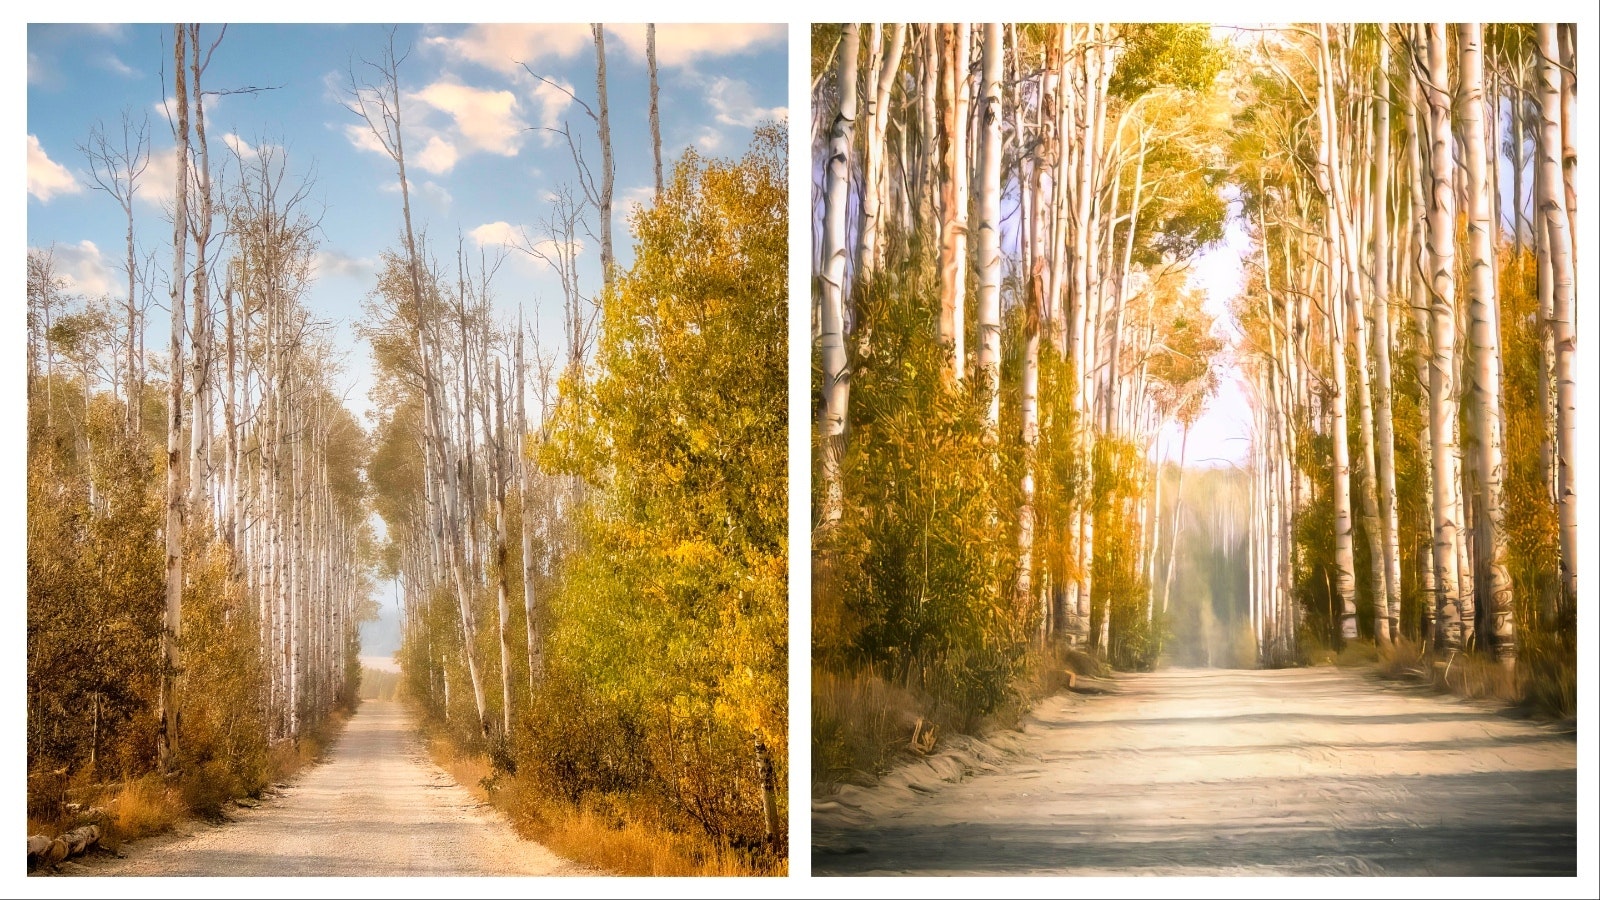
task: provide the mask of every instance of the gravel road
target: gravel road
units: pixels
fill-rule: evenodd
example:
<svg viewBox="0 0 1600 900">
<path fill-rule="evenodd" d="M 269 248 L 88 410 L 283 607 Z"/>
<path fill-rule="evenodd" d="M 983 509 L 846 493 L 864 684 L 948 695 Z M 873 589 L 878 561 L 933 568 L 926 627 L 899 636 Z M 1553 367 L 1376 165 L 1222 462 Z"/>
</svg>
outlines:
<svg viewBox="0 0 1600 900">
<path fill-rule="evenodd" d="M 293 876 L 466 876 L 585 875 L 600 874 L 562 859 L 538 844 L 520 839 L 495 811 L 481 804 L 431 760 L 400 704 L 366 701 L 352 719 L 324 762 L 315 766 L 256 808 L 236 810 L 225 825 L 191 825 L 188 833 L 127 845 L 124 859 L 95 859 L 84 874 L 100 875 Z"/>
<path fill-rule="evenodd" d="M 1292 875 L 1576 875 L 1577 818 L 1576 741 L 1572 731 L 1520 719 L 1487 705 L 1434 695 L 1333 668 L 1268 671 L 1176 670 L 1118 677 L 1115 693 L 1104 696 L 1063 695 L 1044 702 L 1017 732 L 983 744 L 961 742 L 898 771 L 871 789 L 845 788 L 837 797 L 813 803 L 813 870 L 816 874 L 1031 875 Z"/>
</svg>

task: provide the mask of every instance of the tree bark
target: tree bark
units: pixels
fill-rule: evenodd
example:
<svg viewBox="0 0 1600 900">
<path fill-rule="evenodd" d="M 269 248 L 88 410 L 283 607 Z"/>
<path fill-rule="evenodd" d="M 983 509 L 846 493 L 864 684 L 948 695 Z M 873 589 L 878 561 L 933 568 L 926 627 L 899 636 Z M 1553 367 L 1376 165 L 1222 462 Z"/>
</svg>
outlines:
<svg viewBox="0 0 1600 900">
<path fill-rule="evenodd" d="M 957 383 L 964 378 L 965 346 L 965 304 L 969 197 L 966 137 L 968 132 L 970 25 L 939 25 L 947 56 L 942 78 L 945 99 L 941 106 L 943 121 L 941 139 L 943 210 L 941 253 L 941 297 L 940 340 L 952 349 L 949 379 Z"/>
<path fill-rule="evenodd" d="M 986 439 L 993 445 L 998 441 L 1000 390 L 1000 295 L 1001 273 L 1000 239 L 1001 109 L 1001 82 L 1003 47 L 1001 25 L 994 23 L 984 25 L 983 74 L 980 116 L 983 128 L 979 187 L 978 272 L 978 321 L 980 342 L 976 364 L 978 375 L 984 385 L 987 406 L 984 421 Z"/>
<path fill-rule="evenodd" d="M 822 400 L 819 411 L 824 484 L 821 523 L 829 526 L 839 521 L 843 508 L 842 466 L 848 417 L 850 373 L 843 318 L 847 272 L 851 250 L 847 230 L 847 206 L 849 201 L 850 161 L 856 113 L 857 60 L 860 42 L 855 23 L 845 24 L 839 52 L 838 86 L 839 106 L 830 134 L 823 235 L 824 247 L 824 268 L 822 274 L 821 352 L 823 371 Z"/>
<path fill-rule="evenodd" d="M 661 155 L 661 142 L 659 116 L 656 44 L 656 23 L 648 23 L 646 27 L 646 51 L 649 76 L 650 105 L 649 112 L 654 166 L 655 194 L 658 201 L 663 191 L 663 171 Z"/>
<path fill-rule="evenodd" d="M 1373 348 L 1375 365 L 1373 395 L 1376 435 L 1376 458 L 1386 596 L 1378 621 L 1383 622 L 1379 635 L 1385 639 L 1398 638 L 1401 608 L 1399 530 L 1393 425 L 1390 309 L 1389 238 L 1390 114 L 1389 94 L 1390 60 L 1387 24 L 1379 39 L 1379 69 L 1375 80 L 1376 146 L 1373 156 L 1372 217 Z"/>
<path fill-rule="evenodd" d="M 183 433 L 183 342 L 185 331 L 185 303 L 187 230 L 189 99 L 185 75 L 187 37 L 184 25 L 174 25 L 176 177 L 170 304 L 171 311 L 166 488 L 166 599 L 162 632 L 162 655 L 157 744 L 158 764 L 163 771 L 171 771 L 177 762 L 179 718 L 175 679 L 179 669 L 183 583 L 182 568 L 185 489 L 181 440 Z"/>
<path fill-rule="evenodd" d="M 613 282 L 615 262 L 612 237 L 612 209 L 614 182 L 614 166 L 609 121 L 604 38 L 604 25 L 596 22 L 592 27 L 597 62 L 597 83 L 598 131 L 602 154 L 602 170 L 599 207 L 602 274 L 605 287 L 608 291 Z"/>
<path fill-rule="evenodd" d="M 1428 107 L 1430 140 L 1427 224 L 1430 272 L 1432 358 L 1429 379 L 1433 474 L 1434 545 L 1440 592 L 1434 639 L 1443 648 L 1454 650 L 1464 646 L 1460 551 L 1461 537 L 1458 516 L 1460 504 L 1459 449 L 1455 436 L 1458 418 L 1455 351 L 1456 339 L 1454 260 L 1455 199 L 1450 169 L 1454 158 L 1449 96 L 1442 87 L 1449 84 L 1447 36 L 1444 24 L 1431 23 L 1426 26 L 1426 61 L 1422 89 Z"/>
<path fill-rule="evenodd" d="M 1561 572 L 1561 603 L 1564 610 L 1573 610 L 1577 597 L 1578 514 L 1574 472 L 1578 461 L 1576 439 L 1576 389 L 1573 366 L 1576 339 L 1571 224 L 1566 206 L 1565 179 L 1560 168 L 1562 89 L 1556 24 L 1536 25 L 1540 58 L 1538 83 L 1541 118 L 1537 141 L 1539 174 L 1538 207 L 1546 236 L 1551 296 L 1550 323 L 1554 347 L 1553 371 L 1556 384 L 1556 472 Z"/>
<path fill-rule="evenodd" d="M 1468 292 L 1470 311 L 1476 434 L 1473 449 L 1480 475 L 1479 502 L 1487 527 L 1488 547 L 1479 547 L 1479 567 L 1484 570 L 1495 655 L 1508 670 L 1515 667 L 1516 653 L 1512 585 L 1507 566 L 1508 553 L 1503 504 L 1503 429 L 1501 411 L 1500 327 L 1493 264 L 1496 223 L 1485 149 L 1485 119 L 1482 26 L 1476 23 L 1459 25 L 1460 92 L 1457 108 L 1461 111 L 1468 201 Z"/>
<path fill-rule="evenodd" d="M 879 234 L 881 230 L 880 215 L 884 192 L 884 160 L 890 101 L 905 44 L 905 28 L 903 24 L 890 24 L 889 44 L 880 61 L 878 57 L 882 42 L 882 26 L 874 23 L 871 44 L 871 57 L 875 69 L 868 69 L 869 83 L 864 120 L 865 127 L 863 171 L 861 189 L 861 216 L 858 226 L 857 263 L 863 276 L 875 272 L 880 264 Z"/>
</svg>

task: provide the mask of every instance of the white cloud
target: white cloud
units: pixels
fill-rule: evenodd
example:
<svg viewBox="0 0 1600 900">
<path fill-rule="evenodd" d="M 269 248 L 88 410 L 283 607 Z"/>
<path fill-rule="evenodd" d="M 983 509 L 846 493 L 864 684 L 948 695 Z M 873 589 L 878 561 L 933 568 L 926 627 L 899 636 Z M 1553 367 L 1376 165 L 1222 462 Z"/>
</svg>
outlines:
<svg viewBox="0 0 1600 900">
<path fill-rule="evenodd" d="M 113 269 L 96 244 L 87 239 L 75 244 L 56 244 L 52 249 L 57 273 L 66 283 L 68 292 L 89 297 L 108 295 L 121 299 L 126 297 L 126 275 Z"/>
<path fill-rule="evenodd" d="M 511 91 L 481 89 L 449 81 L 438 81 L 411 96 L 451 116 L 462 138 L 470 148 L 506 156 L 516 156 L 526 124 L 516 114 L 518 105 L 516 97 Z"/>
<path fill-rule="evenodd" d="M 176 159 L 176 147 L 167 148 L 150 151 L 148 165 L 140 179 L 137 199 L 153 206 L 162 207 L 171 204 L 175 195 L 177 170 Z"/>
<path fill-rule="evenodd" d="M 429 136 L 428 141 L 416 158 L 417 165 L 424 170 L 436 174 L 443 174 L 449 172 L 455 164 L 459 155 L 455 146 L 437 135 Z"/>
<path fill-rule="evenodd" d="M 520 239 L 521 229 L 504 221 L 497 221 L 481 225 L 468 232 L 469 236 L 481 247 L 490 246 L 508 245 Z"/>
<path fill-rule="evenodd" d="M 82 186 L 69 170 L 50 159 L 35 135 L 28 134 L 27 172 L 28 193 L 43 202 L 47 202 L 56 194 L 74 194 L 82 191 Z"/>
<path fill-rule="evenodd" d="M 554 259 L 562 249 L 560 244 L 551 238 L 535 242 L 532 246 L 533 254 L 527 253 L 520 253 L 515 256 L 533 264 L 538 270 L 554 271 L 554 266 L 547 262 L 546 258 Z M 574 257 L 582 257 L 584 249 L 584 244 L 583 240 L 578 240 L 573 244 L 571 252 Z"/>
<path fill-rule="evenodd" d="M 258 148 L 253 148 L 243 139 L 235 133 L 230 132 L 223 135 L 223 142 L 242 160 L 249 160 L 255 158 L 258 154 Z"/>
<path fill-rule="evenodd" d="M 412 197 L 427 196 L 443 207 L 453 202 L 453 196 L 443 187 L 434 181 L 424 181 L 420 183 L 413 181 L 408 177 L 407 182 L 410 188 Z M 397 181 L 385 181 L 380 186 L 381 192 L 397 194 L 401 192 Z"/>
<path fill-rule="evenodd" d="M 713 153 L 723 144 L 723 136 L 720 131 L 706 126 L 700 130 L 692 140 L 693 144 L 704 153 Z"/>
<path fill-rule="evenodd" d="M 769 45 L 780 49 L 787 45 L 787 26 L 783 24 L 660 24 L 656 26 L 657 62 L 662 67 L 688 66 L 699 58 L 747 53 Z M 646 58 L 646 27 L 641 24 L 629 25 L 608 25 L 607 30 L 622 48 L 639 60 Z"/>
<path fill-rule="evenodd" d="M 556 258 L 564 248 L 555 240 L 546 239 L 533 242 L 531 246 L 532 252 L 527 252 L 525 242 L 527 238 L 525 228 L 501 220 L 480 225 L 467 233 L 479 247 L 504 247 L 521 251 L 510 256 L 514 259 L 536 271 L 554 271 L 554 266 L 546 260 Z M 575 257 L 582 257 L 585 243 L 579 240 L 574 243 L 571 253 Z"/>
<path fill-rule="evenodd" d="M 445 188 L 433 181 L 425 181 L 420 186 L 423 193 L 433 198 L 435 202 L 442 206 L 448 205 L 453 202 L 453 197 Z"/>
<path fill-rule="evenodd" d="M 711 80 L 707 96 L 708 103 L 715 112 L 716 121 L 723 124 L 749 127 L 766 120 L 787 121 L 787 107 L 762 108 L 756 104 L 749 84 L 745 81 L 718 76 Z"/>
<path fill-rule="evenodd" d="M 133 78 L 138 77 L 139 73 L 120 59 L 115 53 L 107 53 L 97 59 L 95 63 L 102 68 L 124 78 Z"/>
<path fill-rule="evenodd" d="M 154 111 L 162 120 L 170 123 L 175 122 L 177 107 L 177 100 L 176 95 L 166 95 L 163 99 L 154 103 L 152 107 Z M 205 94 L 202 100 L 204 111 L 207 116 L 213 116 L 217 108 L 221 105 L 223 95 L 213 94 Z M 195 116 L 194 108 L 191 104 L 190 111 L 191 125 Z"/>
<path fill-rule="evenodd" d="M 406 155 L 409 169 L 413 166 L 437 175 L 447 173 L 454 167 L 459 155 L 454 145 L 431 130 L 423 127 L 407 127 Z M 390 158 L 388 151 L 367 124 L 346 124 L 343 131 L 351 144 L 358 149 Z M 415 141 L 427 135 L 419 151 Z M 399 190 L 393 186 L 386 186 L 385 190 Z"/>
<path fill-rule="evenodd" d="M 480 24 L 471 26 L 456 37 L 435 36 L 424 41 L 428 46 L 439 47 L 453 58 L 471 62 L 499 72 L 510 73 L 523 71 L 520 64 L 525 62 L 536 67 L 539 62 L 552 59 L 560 60 L 572 58 L 587 49 L 592 52 L 593 38 L 588 24 Z"/>
<path fill-rule="evenodd" d="M 617 207 L 627 215 L 631 215 L 636 208 L 647 207 L 655 201 L 655 189 L 653 184 L 624 189 L 619 196 Z"/>
<path fill-rule="evenodd" d="M 27 85 L 44 85 L 52 81 L 54 72 L 44 59 L 34 52 L 30 51 L 27 55 Z"/>
<path fill-rule="evenodd" d="M 560 79 L 554 79 L 561 87 L 539 80 L 532 89 L 531 96 L 539 108 L 539 124 L 541 128 L 551 129 L 559 127 L 562 123 L 565 112 L 573 102 L 570 92 L 574 90 L 571 84 Z M 557 137 L 549 131 L 541 132 L 544 145 L 551 146 Z"/>
<path fill-rule="evenodd" d="M 343 128 L 345 135 L 352 145 L 359 149 L 387 156 L 388 151 L 371 129 L 363 122 L 362 124 L 346 124 Z"/>
<path fill-rule="evenodd" d="M 314 256 L 313 265 L 318 276 L 325 275 L 360 279 L 372 276 L 376 271 L 375 263 L 369 259 L 353 257 L 337 251 L 318 250 Z"/>
</svg>

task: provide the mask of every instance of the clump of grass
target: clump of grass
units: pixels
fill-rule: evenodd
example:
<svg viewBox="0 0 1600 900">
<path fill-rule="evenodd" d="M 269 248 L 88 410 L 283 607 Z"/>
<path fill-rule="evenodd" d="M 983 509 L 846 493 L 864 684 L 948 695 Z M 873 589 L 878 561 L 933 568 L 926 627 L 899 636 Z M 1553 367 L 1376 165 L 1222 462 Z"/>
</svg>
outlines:
<svg viewBox="0 0 1600 900">
<path fill-rule="evenodd" d="M 1378 649 L 1377 669 L 1383 676 L 1391 678 L 1422 678 L 1427 676 L 1429 662 L 1425 648 L 1417 642 L 1405 637 L 1401 637 Z"/>
<path fill-rule="evenodd" d="M 111 814 L 106 842 L 113 845 L 168 831 L 189 814 L 189 807 L 184 803 L 181 786 L 156 774 L 149 774 L 122 784 L 109 799 L 105 808 Z"/>
<path fill-rule="evenodd" d="M 907 746 L 918 718 L 931 719 L 931 705 L 906 688 L 891 683 L 870 669 L 849 675 L 814 670 L 812 682 L 812 776 L 814 797 L 833 793 L 839 784 L 869 784 L 885 772 Z"/>
<path fill-rule="evenodd" d="M 1341 667 L 1366 667 L 1379 665 L 1382 657 L 1376 644 L 1361 640 L 1350 640 L 1333 656 L 1332 664 Z"/>
<path fill-rule="evenodd" d="M 850 674 L 814 669 L 812 679 L 812 796 L 829 797 L 843 784 L 870 785 L 915 751 L 911 744 L 920 720 L 922 733 L 982 735 L 999 729 L 1014 728 L 1038 702 L 1067 689 L 1074 676 L 1106 676 L 1112 669 L 1098 658 L 1060 643 L 1029 650 L 1017 677 L 1009 683 L 1003 702 L 987 715 L 974 716 L 950 702 L 941 702 L 914 688 L 885 679 L 870 667 Z"/>
<path fill-rule="evenodd" d="M 1576 717 L 1577 711 L 1577 664 L 1575 643 L 1569 634 L 1556 636 L 1535 633 L 1524 636 L 1519 659 L 1518 670 L 1522 683 L 1522 698 L 1535 711 L 1560 718 Z"/>
<path fill-rule="evenodd" d="M 1557 717 L 1570 717 L 1576 714 L 1576 665 L 1573 656 L 1560 639 L 1524 633 L 1516 666 L 1508 668 L 1491 655 L 1484 653 L 1438 653 L 1422 643 L 1403 638 L 1377 650 L 1378 660 L 1376 670 L 1385 677 L 1427 682 L 1440 692 L 1470 698 L 1521 704 L 1537 713 Z"/>
<path fill-rule="evenodd" d="M 1522 699 L 1521 685 L 1514 669 L 1509 669 L 1490 656 L 1471 653 L 1459 653 L 1446 657 L 1442 666 L 1436 661 L 1433 667 L 1435 685 L 1441 690 L 1468 698 L 1515 702 Z"/>
</svg>

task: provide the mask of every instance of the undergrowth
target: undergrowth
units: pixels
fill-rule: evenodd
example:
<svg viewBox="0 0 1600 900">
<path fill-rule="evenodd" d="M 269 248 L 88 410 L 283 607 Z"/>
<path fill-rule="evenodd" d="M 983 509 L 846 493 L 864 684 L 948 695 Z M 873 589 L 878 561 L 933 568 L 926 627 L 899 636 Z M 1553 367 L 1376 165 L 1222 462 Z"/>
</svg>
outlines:
<svg viewBox="0 0 1600 900">
<path fill-rule="evenodd" d="M 428 729 L 427 742 L 432 759 L 475 797 L 499 810 L 522 838 L 538 842 L 560 856 L 608 874 L 632 876 L 786 876 L 787 856 L 770 849 L 752 850 L 722 847 L 698 834 L 672 830 L 656 821 L 651 805 L 619 794 L 587 795 L 576 803 L 547 789 L 531 774 L 511 773 L 496 767 L 488 755 L 463 750 L 438 728 Z"/>
</svg>

